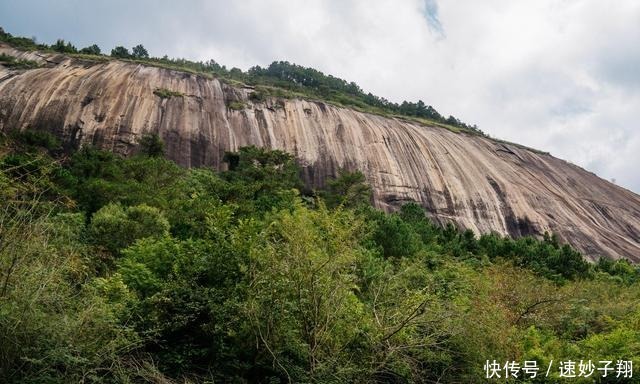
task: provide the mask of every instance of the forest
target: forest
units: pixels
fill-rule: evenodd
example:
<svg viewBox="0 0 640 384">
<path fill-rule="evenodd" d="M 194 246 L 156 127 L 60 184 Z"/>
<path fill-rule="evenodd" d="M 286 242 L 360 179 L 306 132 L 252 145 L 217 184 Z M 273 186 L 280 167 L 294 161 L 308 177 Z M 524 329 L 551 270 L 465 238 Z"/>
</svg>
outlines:
<svg viewBox="0 0 640 384">
<path fill-rule="evenodd" d="M 226 170 L 181 168 L 163 156 L 163 142 L 156 136 L 144 136 L 137 155 L 126 158 L 88 146 L 67 153 L 56 138 L 44 132 L 22 131 L 0 135 L 0 383 L 474 383 L 487 381 L 487 362 L 534 362 L 542 369 L 538 377 L 512 376 L 493 381 L 542 383 L 562 381 L 556 364 L 563 361 L 640 360 L 640 268 L 626 260 L 587 262 L 578 252 L 551 235 L 513 239 L 495 234 L 478 235 L 449 223 L 436 223 L 418 204 L 408 203 L 395 213 L 384 213 L 371 206 L 371 192 L 361 172 L 343 170 L 321 190 L 307 190 L 300 180 L 300 170 L 291 154 L 248 146 L 226 155 Z M 567 382 L 634 382 L 613 372 L 606 377 L 575 377 Z"/>
</svg>

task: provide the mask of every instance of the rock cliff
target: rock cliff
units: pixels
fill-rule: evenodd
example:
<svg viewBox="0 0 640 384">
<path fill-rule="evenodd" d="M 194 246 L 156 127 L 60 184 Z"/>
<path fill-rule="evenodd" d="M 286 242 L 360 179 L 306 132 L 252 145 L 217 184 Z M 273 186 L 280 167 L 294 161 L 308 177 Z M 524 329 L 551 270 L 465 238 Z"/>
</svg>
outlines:
<svg viewBox="0 0 640 384">
<path fill-rule="evenodd" d="M 133 153 L 139 138 L 146 133 L 158 133 L 164 141 L 169 158 L 186 167 L 207 166 L 222 167 L 223 153 L 248 144 L 281 149 L 294 154 L 302 166 L 305 180 L 309 187 L 319 187 L 342 167 L 363 171 L 374 190 L 375 205 L 389 211 L 413 199 L 426 207 L 434 219 L 442 223 L 451 221 L 480 233 L 493 231 L 514 236 L 554 232 L 592 259 L 599 255 L 640 261 L 640 196 L 606 181 L 576 166 L 547 154 L 481 137 L 355 111 L 315 101 L 270 98 L 263 102 L 250 102 L 251 89 L 232 86 L 221 81 L 187 73 L 114 60 L 96 62 L 57 55 L 18 51 L 0 44 L 0 52 L 41 63 L 43 68 L 16 71 L 0 67 L 0 129 L 43 129 L 58 135 L 69 146 L 92 144 L 126 155 Z M 172 95 L 162 94 L 156 90 L 170 90 Z"/>
</svg>

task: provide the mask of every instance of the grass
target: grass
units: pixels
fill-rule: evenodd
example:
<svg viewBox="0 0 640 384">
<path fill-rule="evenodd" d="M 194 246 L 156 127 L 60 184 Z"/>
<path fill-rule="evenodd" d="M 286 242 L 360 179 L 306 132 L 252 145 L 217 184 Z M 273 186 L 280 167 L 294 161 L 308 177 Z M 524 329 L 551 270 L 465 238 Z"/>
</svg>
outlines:
<svg viewBox="0 0 640 384">
<path fill-rule="evenodd" d="M 153 92 L 154 94 L 162 99 L 169 99 L 173 97 L 181 97 L 179 98 L 185 97 L 183 93 L 177 91 L 173 91 L 165 88 L 156 88 Z"/>
<path fill-rule="evenodd" d="M 240 110 L 244 110 L 247 106 L 245 103 L 237 101 L 233 101 L 228 104 L 229 109 L 238 111 Z"/>
<path fill-rule="evenodd" d="M 13 56 L 2 53 L 0 56 L 0 64 L 8 68 L 17 69 L 32 69 L 41 67 L 41 64 L 35 61 L 19 59 Z"/>
<path fill-rule="evenodd" d="M 73 53 L 71 54 L 67 54 L 68 56 L 79 59 L 93 62 L 97 62 L 102 63 L 111 61 L 116 59 L 114 59 L 109 56 L 91 54 L 81 53 Z"/>
</svg>

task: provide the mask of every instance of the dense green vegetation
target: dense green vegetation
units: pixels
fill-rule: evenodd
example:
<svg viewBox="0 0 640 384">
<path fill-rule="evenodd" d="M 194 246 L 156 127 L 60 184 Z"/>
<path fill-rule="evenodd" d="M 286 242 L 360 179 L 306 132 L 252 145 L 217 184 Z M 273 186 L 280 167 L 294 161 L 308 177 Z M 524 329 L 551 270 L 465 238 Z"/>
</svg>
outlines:
<svg viewBox="0 0 640 384">
<path fill-rule="evenodd" d="M 640 359 L 640 269 L 627 261 L 584 262 L 579 253 L 552 237 L 511 239 L 493 235 L 474 236 L 472 232 L 434 224 L 417 204 L 407 204 L 397 213 L 385 214 L 370 207 L 370 192 L 361 174 L 343 171 L 321 191 L 304 195 L 298 168 L 289 154 L 250 147 L 226 155 L 229 171 L 217 172 L 210 169 L 183 169 L 162 157 L 162 143 L 154 136 L 145 136 L 139 155 L 128 159 L 87 147 L 69 156 L 62 154 L 57 139 L 40 132 L 22 132 L 0 138 L 0 383 L 90 382 L 95 383 L 201 383 L 210 382 L 265 383 L 309 382 L 322 383 L 484 382 L 485 360 L 537 360 L 540 364 L 567 359 Z M 556 373 L 546 382 L 558 382 Z"/>
<path fill-rule="evenodd" d="M 372 113 L 407 117 L 419 122 L 435 123 L 450 128 L 461 129 L 474 134 L 485 134 L 475 125 L 469 125 L 452 116 L 445 117 L 433 108 L 422 101 L 394 103 L 384 98 L 365 92 L 356 84 L 330 75 L 326 75 L 320 71 L 283 61 L 275 61 L 265 68 L 255 66 L 246 71 L 235 68 L 228 69 L 213 60 L 195 62 L 184 59 L 173 59 L 165 56 L 161 58 L 151 57 L 143 45 L 139 44 L 130 50 L 120 45 L 111 50 L 111 57 L 141 62 L 152 65 L 218 77 L 233 82 L 240 82 L 257 87 L 253 101 L 263 101 L 265 96 L 290 97 L 304 97 L 322 100 Z M 61 39 L 51 46 L 44 44 L 37 44 L 31 39 L 13 36 L 0 30 L 0 41 L 4 41 L 20 49 L 39 50 L 49 50 L 69 54 L 81 53 L 87 55 L 99 56 L 101 51 L 96 44 L 78 51 L 74 45 Z"/>
</svg>

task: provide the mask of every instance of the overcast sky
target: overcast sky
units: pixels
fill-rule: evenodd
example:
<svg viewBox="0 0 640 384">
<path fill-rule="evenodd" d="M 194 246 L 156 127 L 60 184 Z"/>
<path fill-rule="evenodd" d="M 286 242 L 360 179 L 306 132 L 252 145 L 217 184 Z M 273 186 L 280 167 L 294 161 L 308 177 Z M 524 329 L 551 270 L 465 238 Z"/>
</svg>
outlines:
<svg viewBox="0 0 640 384">
<path fill-rule="evenodd" d="M 264 66 L 275 60 L 284 60 L 315 68 L 357 83 L 365 90 L 395 101 L 422 99 L 445 115 L 451 114 L 470 124 L 475 124 L 492 136 L 538 148 L 570 161 L 636 192 L 640 192 L 640 5 L 637 0 L 388 0 L 265 1 L 195 0 L 170 1 L 154 0 L 58 0 L 1 0 L 0 5 L 0 25 L 15 35 L 35 36 L 39 42 L 52 43 L 57 37 L 70 40 L 80 47 L 96 43 L 107 53 L 116 45 L 132 46 L 141 43 L 155 56 L 165 55 L 200 60 L 213 59 L 222 64 L 246 69 L 256 64 Z"/>
</svg>

